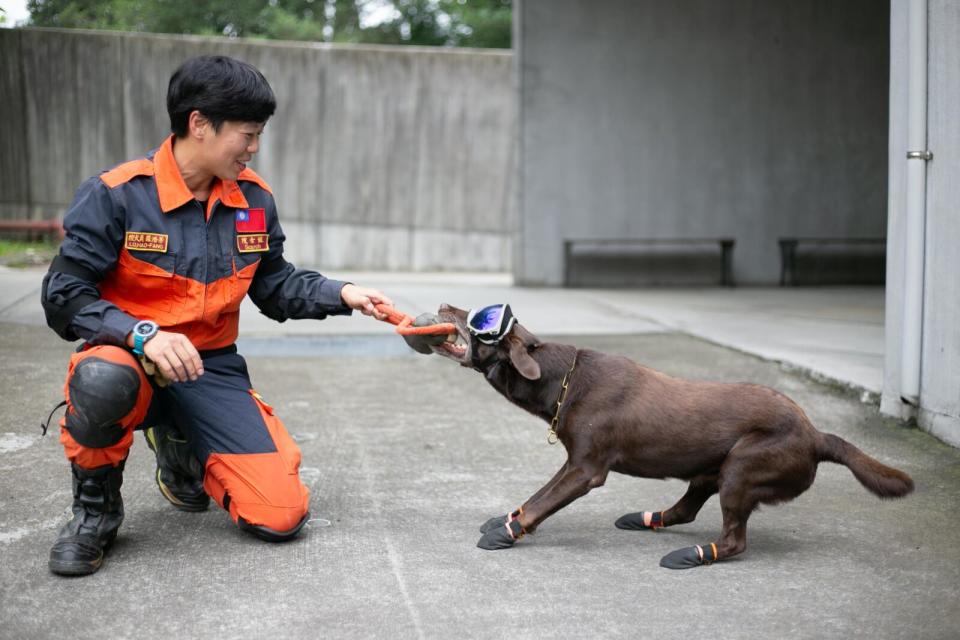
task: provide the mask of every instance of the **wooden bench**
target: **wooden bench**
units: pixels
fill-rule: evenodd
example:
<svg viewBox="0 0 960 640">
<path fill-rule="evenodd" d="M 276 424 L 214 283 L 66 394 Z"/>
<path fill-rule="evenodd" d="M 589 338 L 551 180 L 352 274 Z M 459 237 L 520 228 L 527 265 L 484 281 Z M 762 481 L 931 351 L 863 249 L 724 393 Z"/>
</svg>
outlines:
<svg viewBox="0 0 960 640">
<path fill-rule="evenodd" d="M 572 264 L 574 256 L 587 254 L 618 255 L 634 255 L 647 249 L 654 248 L 661 252 L 675 250 L 680 253 L 692 250 L 698 251 L 719 249 L 718 264 L 720 275 L 720 281 L 723 286 L 734 286 L 732 270 L 733 251 L 736 240 L 729 238 L 584 238 L 564 240 L 564 286 L 572 286 Z"/>
<path fill-rule="evenodd" d="M 781 261 L 780 286 L 796 286 L 798 278 L 796 264 L 798 247 L 808 247 L 812 249 L 835 248 L 841 248 L 847 247 L 855 251 L 862 248 L 878 248 L 885 254 L 886 238 L 838 238 L 816 237 L 787 237 L 779 239 Z"/>
<path fill-rule="evenodd" d="M 57 221 L 17 220 L 0 220 L 0 233 L 5 232 L 14 232 L 26 235 L 28 240 L 33 240 L 39 238 L 49 237 L 52 242 L 59 242 L 63 240 L 64 236 L 64 231 L 61 222 Z"/>
</svg>

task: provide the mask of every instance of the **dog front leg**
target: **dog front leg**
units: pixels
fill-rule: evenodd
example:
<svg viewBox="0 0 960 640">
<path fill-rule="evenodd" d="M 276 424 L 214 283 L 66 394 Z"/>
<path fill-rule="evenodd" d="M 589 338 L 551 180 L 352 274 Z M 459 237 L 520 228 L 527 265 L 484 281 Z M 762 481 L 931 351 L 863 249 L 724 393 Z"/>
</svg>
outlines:
<svg viewBox="0 0 960 640">
<path fill-rule="evenodd" d="M 477 546 L 484 549 L 495 550 L 512 547 L 524 534 L 535 530 L 546 518 L 596 487 L 604 485 L 608 470 L 604 469 L 600 471 L 584 467 L 571 465 L 568 462 L 555 478 L 524 504 L 515 518 L 510 518 L 504 524 L 488 529 L 481 538 Z"/>
<path fill-rule="evenodd" d="M 528 503 L 538 499 L 541 495 L 547 491 L 559 480 L 570 464 L 568 460 L 554 475 L 546 484 L 542 487 L 517 510 L 502 516 L 489 518 L 480 528 L 480 532 L 484 533 L 496 527 L 502 527 L 518 516 L 526 507 Z"/>
</svg>

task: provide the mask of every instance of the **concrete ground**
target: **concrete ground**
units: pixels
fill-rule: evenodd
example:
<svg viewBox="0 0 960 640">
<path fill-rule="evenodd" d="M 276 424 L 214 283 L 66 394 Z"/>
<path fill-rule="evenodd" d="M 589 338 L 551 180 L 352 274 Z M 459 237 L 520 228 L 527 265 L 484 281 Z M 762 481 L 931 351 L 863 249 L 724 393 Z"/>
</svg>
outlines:
<svg viewBox="0 0 960 640">
<path fill-rule="evenodd" d="M 241 340 L 256 386 L 278 411 L 303 450 L 302 478 L 311 489 L 312 522 L 298 541 L 270 546 L 240 533 L 221 510 L 186 514 L 169 507 L 152 482 L 152 456 L 139 435 L 125 473 L 126 522 L 102 570 L 91 577 L 64 580 L 47 572 L 47 553 L 58 528 L 68 518 L 69 472 L 55 434 L 40 438 L 38 424 L 59 399 L 70 346 L 41 325 L 36 299 L 41 271 L 0 271 L 8 306 L 0 308 L 0 378 L 9 401 L 0 405 L 0 638 L 230 638 L 645 637 L 742 638 L 955 638 L 960 627 L 960 452 L 915 429 L 878 416 L 872 393 L 878 390 L 882 357 L 882 292 L 872 290 L 573 291 L 513 288 L 505 278 L 365 274 L 354 281 L 384 288 L 401 310 L 416 314 L 445 301 L 466 307 L 509 300 L 523 323 L 542 336 L 627 356 L 676 376 L 765 383 L 794 397 L 819 428 L 846 438 L 880 460 L 912 474 L 918 491 L 903 500 L 880 501 L 864 490 L 844 467 L 824 463 L 812 489 L 789 505 L 763 508 L 750 519 L 747 553 L 728 562 L 686 571 L 662 570 L 658 559 L 673 549 L 715 540 L 720 529 L 717 499 L 710 500 L 694 523 L 656 533 L 618 531 L 612 522 L 625 511 L 665 509 L 683 493 L 684 483 L 611 476 L 607 484 L 556 514 L 514 548 L 492 553 L 475 548 L 481 522 L 515 507 L 542 485 L 564 461 L 562 448 L 546 445 L 546 425 L 499 398 L 476 373 L 435 357 L 415 355 L 384 324 L 362 317 L 274 324 L 247 313 Z M 838 383 L 816 382 L 805 371 Z"/>
</svg>

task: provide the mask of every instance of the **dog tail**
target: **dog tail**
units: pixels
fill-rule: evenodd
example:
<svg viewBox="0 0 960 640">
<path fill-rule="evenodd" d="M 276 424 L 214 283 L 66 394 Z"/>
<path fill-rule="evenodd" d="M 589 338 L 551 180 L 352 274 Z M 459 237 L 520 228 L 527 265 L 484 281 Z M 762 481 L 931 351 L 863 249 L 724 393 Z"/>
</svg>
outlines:
<svg viewBox="0 0 960 640">
<path fill-rule="evenodd" d="M 864 453 L 860 449 L 834 434 L 823 433 L 818 452 L 820 460 L 846 465 L 862 485 L 880 498 L 892 498 L 905 496 L 914 489 L 914 483 L 910 476 L 901 471 L 885 465 Z"/>
</svg>

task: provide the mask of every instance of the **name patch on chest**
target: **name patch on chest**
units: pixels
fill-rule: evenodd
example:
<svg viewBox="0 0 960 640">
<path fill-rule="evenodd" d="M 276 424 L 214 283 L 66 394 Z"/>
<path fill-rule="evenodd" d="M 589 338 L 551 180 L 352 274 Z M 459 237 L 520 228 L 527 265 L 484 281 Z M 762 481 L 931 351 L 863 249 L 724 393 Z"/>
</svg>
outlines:
<svg viewBox="0 0 960 640">
<path fill-rule="evenodd" d="M 237 235 L 237 242 L 238 250 L 240 253 L 259 252 L 265 252 L 269 250 L 269 234 L 252 234 L 250 235 Z"/>
<path fill-rule="evenodd" d="M 168 247 L 168 235 L 159 233 L 126 231 L 125 238 L 124 248 L 131 251 L 137 251 L 166 252 Z"/>
</svg>

